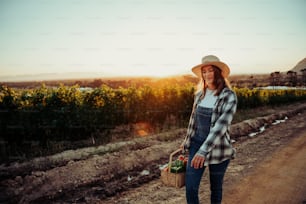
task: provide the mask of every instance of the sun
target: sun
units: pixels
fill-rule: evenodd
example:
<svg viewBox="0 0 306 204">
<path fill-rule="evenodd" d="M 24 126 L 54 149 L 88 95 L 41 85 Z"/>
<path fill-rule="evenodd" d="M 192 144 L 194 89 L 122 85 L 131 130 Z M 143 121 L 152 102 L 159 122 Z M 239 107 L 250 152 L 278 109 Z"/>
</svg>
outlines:
<svg viewBox="0 0 306 204">
<path fill-rule="evenodd" d="M 149 77 L 163 78 L 175 75 L 178 75 L 179 73 L 177 69 L 163 68 L 152 68 L 148 69 L 139 69 L 138 71 L 132 70 L 134 71 L 129 73 L 133 76 L 137 76 L 142 77 L 144 76 Z"/>
</svg>

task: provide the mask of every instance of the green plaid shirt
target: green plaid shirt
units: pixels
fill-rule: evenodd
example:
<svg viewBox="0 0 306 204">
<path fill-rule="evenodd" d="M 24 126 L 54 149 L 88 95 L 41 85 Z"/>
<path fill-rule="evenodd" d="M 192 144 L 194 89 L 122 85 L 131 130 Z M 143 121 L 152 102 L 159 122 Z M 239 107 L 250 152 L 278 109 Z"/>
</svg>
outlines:
<svg viewBox="0 0 306 204">
<path fill-rule="evenodd" d="M 235 92 L 228 88 L 224 88 L 219 95 L 215 104 L 212 115 L 211 120 L 211 126 L 210 131 L 207 138 L 201 146 L 197 153 L 201 155 L 206 157 L 204 165 L 206 166 L 210 164 L 217 164 L 228 159 L 234 158 L 236 150 L 232 146 L 229 133 L 230 125 L 237 107 L 237 98 Z M 203 93 L 202 91 L 195 95 L 195 98 L 186 136 L 184 142 L 184 149 L 190 149 L 190 140 L 195 134 L 195 130 L 196 126 L 195 121 L 195 111 L 200 101 L 200 98 Z"/>
</svg>

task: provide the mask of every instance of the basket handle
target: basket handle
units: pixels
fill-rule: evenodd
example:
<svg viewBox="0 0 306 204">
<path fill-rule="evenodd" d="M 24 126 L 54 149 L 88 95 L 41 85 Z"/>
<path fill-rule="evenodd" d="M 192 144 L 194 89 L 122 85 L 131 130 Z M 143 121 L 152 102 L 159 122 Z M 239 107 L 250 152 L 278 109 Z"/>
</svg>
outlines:
<svg viewBox="0 0 306 204">
<path fill-rule="evenodd" d="M 173 158 L 174 155 L 182 151 L 182 149 L 178 149 L 176 150 L 170 154 L 169 159 L 168 172 L 172 171 L 171 170 L 171 166 Z"/>
</svg>

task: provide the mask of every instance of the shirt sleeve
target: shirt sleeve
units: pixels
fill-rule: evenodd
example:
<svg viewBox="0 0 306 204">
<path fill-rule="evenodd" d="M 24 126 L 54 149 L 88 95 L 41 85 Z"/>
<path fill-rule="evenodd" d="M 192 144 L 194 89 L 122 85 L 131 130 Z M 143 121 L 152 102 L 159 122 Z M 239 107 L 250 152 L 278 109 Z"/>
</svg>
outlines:
<svg viewBox="0 0 306 204">
<path fill-rule="evenodd" d="M 230 125 L 237 107 L 237 99 L 236 94 L 232 91 L 228 92 L 227 91 L 227 95 L 224 98 L 223 104 L 218 104 L 222 106 L 220 115 L 219 116 L 215 121 L 215 125 L 211 128 L 206 140 L 205 141 L 200 148 L 197 153 L 203 156 L 205 156 L 212 150 L 215 145 L 215 144 L 219 144 L 220 142 L 221 137 L 225 134 L 228 129 L 229 125 Z"/>
</svg>

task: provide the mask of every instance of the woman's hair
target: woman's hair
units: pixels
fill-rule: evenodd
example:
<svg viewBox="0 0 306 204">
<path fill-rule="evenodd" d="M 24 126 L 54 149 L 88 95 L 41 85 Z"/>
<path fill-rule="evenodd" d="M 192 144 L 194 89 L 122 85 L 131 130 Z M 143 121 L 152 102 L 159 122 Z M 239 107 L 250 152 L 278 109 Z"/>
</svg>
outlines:
<svg viewBox="0 0 306 204">
<path fill-rule="evenodd" d="M 231 89 L 231 87 L 230 83 L 227 79 L 222 76 L 222 71 L 216 66 L 212 65 L 214 72 L 214 84 L 216 88 L 216 93 L 213 95 L 218 96 L 221 92 L 225 87 Z M 204 96 L 207 88 L 207 84 L 206 84 L 204 79 L 203 76 L 202 76 L 197 86 L 196 94 L 197 93 L 203 90 L 203 98 Z"/>
</svg>

